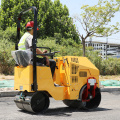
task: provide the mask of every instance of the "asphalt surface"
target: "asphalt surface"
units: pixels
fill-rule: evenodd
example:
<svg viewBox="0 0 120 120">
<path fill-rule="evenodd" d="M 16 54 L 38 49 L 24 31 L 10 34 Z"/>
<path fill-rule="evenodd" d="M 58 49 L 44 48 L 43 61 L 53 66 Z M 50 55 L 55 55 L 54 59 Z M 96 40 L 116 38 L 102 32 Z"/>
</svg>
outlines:
<svg viewBox="0 0 120 120">
<path fill-rule="evenodd" d="M 120 91 L 116 91 L 111 93 L 106 92 L 102 92 L 102 99 L 101 103 L 97 109 L 87 111 L 78 109 L 72 109 L 65 106 L 62 101 L 55 101 L 52 97 L 50 100 L 50 104 L 49 109 L 45 112 L 47 113 L 41 114 L 34 114 L 27 112 L 23 111 L 16 107 L 15 103 L 12 101 L 14 101 L 14 97 L 0 97 L 0 120 L 57 120 L 55 119 L 60 120 L 120 120 Z"/>
</svg>

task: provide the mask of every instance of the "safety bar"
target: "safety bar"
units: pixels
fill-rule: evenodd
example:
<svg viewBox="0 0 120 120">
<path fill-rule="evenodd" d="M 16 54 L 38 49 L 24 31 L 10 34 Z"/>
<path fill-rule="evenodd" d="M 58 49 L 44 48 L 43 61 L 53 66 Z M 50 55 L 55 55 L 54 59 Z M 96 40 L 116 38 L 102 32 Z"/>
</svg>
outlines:
<svg viewBox="0 0 120 120">
<path fill-rule="evenodd" d="M 33 55 L 33 84 L 32 88 L 34 88 L 31 90 L 36 91 L 37 91 L 37 79 L 36 75 L 37 77 L 36 66 L 36 49 L 37 35 L 37 8 L 34 6 L 32 6 L 27 9 L 21 12 L 18 17 L 17 28 L 17 39 L 15 47 L 16 50 L 18 50 L 18 40 L 20 40 L 20 22 L 23 14 L 27 13 L 28 11 L 33 10 L 34 14 L 34 26 L 33 37 L 32 41 Z"/>
<path fill-rule="evenodd" d="M 54 57 L 55 53 L 59 53 L 61 51 L 56 51 L 54 52 L 47 53 L 41 54 L 37 54 L 35 55 L 47 56 L 51 56 L 53 60 L 53 55 Z"/>
</svg>

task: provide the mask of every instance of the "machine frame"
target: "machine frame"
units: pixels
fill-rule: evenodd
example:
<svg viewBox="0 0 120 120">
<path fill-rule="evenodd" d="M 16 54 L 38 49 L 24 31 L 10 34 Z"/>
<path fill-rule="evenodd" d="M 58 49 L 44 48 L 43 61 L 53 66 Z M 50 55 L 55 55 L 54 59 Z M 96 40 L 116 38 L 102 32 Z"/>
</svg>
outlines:
<svg viewBox="0 0 120 120">
<path fill-rule="evenodd" d="M 63 103 L 70 107 L 77 107 L 85 109 L 90 109 L 98 107 L 100 103 L 101 99 L 101 95 L 99 87 L 99 71 L 86 57 L 70 56 L 65 56 L 54 58 L 56 65 L 55 75 L 52 77 L 51 72 L 49 67 L 43 66 L 37 66 L 36 63 L 36 56 L 41 54 L 36 54 L 36 48 L 42 48 L 49 49 L 50 53 L 45 53 L 41 55 L 50 56 L 53 60 L 53 57 L 56 52 L 51 52 L 51 50 L 49 47 L 38 47 L 36 46 L 37 40 L 37 8 L 34 6 L 31 7 L 21 12 L 18 17 L 17 30 L 17 41 L 15 47 L 17 51 L 18 49 L 18 41 L 20 38 L 20 22 L 22 19 L 22 15 L 26 13 L 31 10 L 33 10 L 34 14 L 34 28 L 32 44 L 33 54 L 33 65 L 29 65 L 26 67 L 20 68 L 22 67 L 15 67 L 15 85 L 14 89 L 20 91 L 14 100 L 18 108 L 32 112 L 40 112 L 46 110 L 49 106 L 49 97 L 53 97 L 56 100 L 63 100 Z M 56 83 L 60 86 L 56 87 L 53 83 Z M 45 98 L 40 102 L 41 97 Z M 39 103 L 38 105 L 36 104 Z"/>
<path fill-rule="evenodd" d="M 38 89 L 37 84 L 37 79 L 36 64 L 36 55 L 42 55 L 40 54 L 36 54 L 36 48 L 42 48 L 49 49 L 50 53 L 48 54 L 42 54 L 44 55 L 51 56 L 52 59 L 54 54 L 55 53 L 51 53 L 51 49 L 48 47 L 36 47 L 37 39 L 37 8 L 34 6 L 32 6 L 27 9 L 19 13 L 21 14 L 18 15 L 17 30 L 17 38 L 15 46 L 15 49 L 18 50 L 18 43 L 20 39 L 20 22 L 22 19 L 22 15 L 23 15 L 32 10 L 33 10 L 34 14 L 34 27 L 33 38 L 32 42 L 33 56 L 33 87 L 32 85 L 33 91 L 37 91 L 37 87 Z"/>
</svg>

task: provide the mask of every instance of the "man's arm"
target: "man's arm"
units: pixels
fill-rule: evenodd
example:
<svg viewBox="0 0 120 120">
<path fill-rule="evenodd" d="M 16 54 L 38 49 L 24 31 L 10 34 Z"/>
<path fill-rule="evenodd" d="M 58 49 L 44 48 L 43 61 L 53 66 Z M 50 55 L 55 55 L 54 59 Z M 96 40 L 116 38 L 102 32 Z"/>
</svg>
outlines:
<svg viewBox="0 0 120 120">
<path fill-rule="evenodd" d="M 38 48 L 36 48 L 36 53 L 39 54 L 43 54 L 43 52 Z M 43 57 L 44 57 L 44 56 L 43 55 Z"/>
<path fill-rule="evenodd" d="M 36 53 L 39 54 L 43 54 L 47 51 L 46 50 L 43 52 L 38 48 L 36 48 Z M 50 65 L 49 60 L 47 56 L 42 55 L 40 56 L 46 57 L 46 65 L 50 66 L 48 65 Z"/>
<path fill-rule="evenodd" d="M 32 42 L 33 36 L 31 35 L 26 39 L 28 40 L 26 40 L 29 46 L 29 48 L 33 49 L 32 48 Z M 43 50 L 45 51 L 43 52 L 38 48 L 36 48 L 36 53 L 38 54 L 43 54 L 47 52 L 47 50 Z M 50 66 L 48 65 L 50 65 L 48 57 L 43 55 L 44 56 L 42 57 L 46 57 L 46 65 Z M 42 55 L 41 55 L 41 56 L 42 56 Z"/>
</svg>

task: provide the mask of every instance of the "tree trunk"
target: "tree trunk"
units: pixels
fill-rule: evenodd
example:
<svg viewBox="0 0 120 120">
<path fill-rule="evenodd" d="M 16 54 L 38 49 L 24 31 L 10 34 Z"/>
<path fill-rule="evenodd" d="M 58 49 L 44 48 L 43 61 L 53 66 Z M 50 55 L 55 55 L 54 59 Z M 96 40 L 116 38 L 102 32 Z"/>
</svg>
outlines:
<svg viewBox="0 0 120 120">
<path fill-rule="evenodd" d="M 85 58 L 85 41 L 86 40 L 82 39 L 83 49 L 83 55 Z"/>
</svg>

